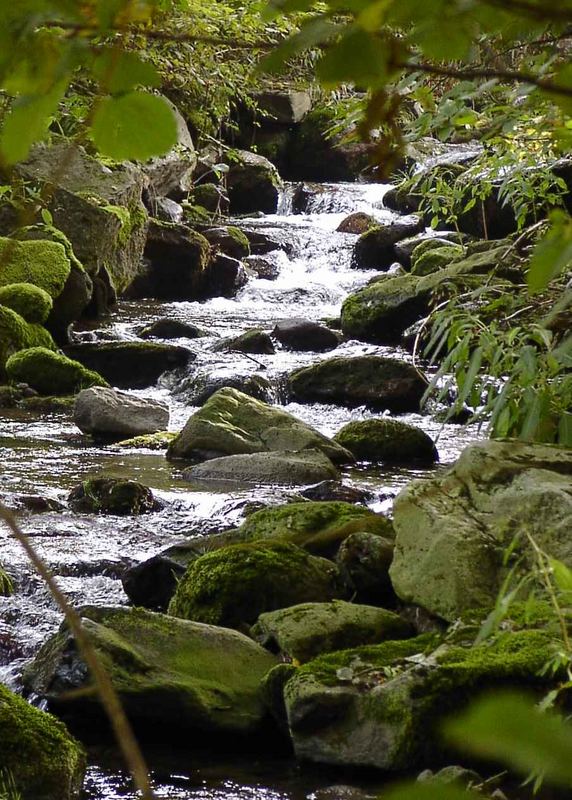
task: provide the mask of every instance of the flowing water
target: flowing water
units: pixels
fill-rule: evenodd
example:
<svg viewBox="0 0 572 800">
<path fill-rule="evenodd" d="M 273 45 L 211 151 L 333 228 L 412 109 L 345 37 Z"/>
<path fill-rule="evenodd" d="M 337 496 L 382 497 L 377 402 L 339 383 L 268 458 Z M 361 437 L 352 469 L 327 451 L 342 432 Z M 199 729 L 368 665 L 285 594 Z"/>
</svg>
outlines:
<svg viewBox="0 0 572 800">
<path fill-rule="evenodd" d="M 103 474 L 134 479 L 149 485 L 166 504 L 159 513 L 132 518 L 79 515 L 67 510 L 37 514 L 21 512 L 20 522 L 74 604 L 125 604 L 120 576 L 125 567 L 185 538 L 234 527 L 243 519 L 245 505 L 250 502 L 279 503 L 290 490 L 275 488 L 210 491 L 200 490 L 182 480 L 180 467 L 167 462 L 163 453 L 95 446 L 75 428 L 69 412 L 39 414 L 19 409 L 0 412 L 0 497 L 14 508 L 24 495 L 38 495 L 65 502 L 70 489 L 84 477 Z M 273 384 L 277 404 L 281 399 L 280 385 L 286 373 L 332 355 L 277 350 L 275 355 L 246 356 L 239 353 L 214 353 L 211 348 L 221 336 L 237 335 L 252 327 L 270 330 L 278 320 L 296 316 L 314 320 L 338 316 L 343 298 L 370 280 L 372 272 L 353 269 L 350 264 L 355 235 L 335 232 L 340 221 L 351 211 L 365 211 L 386 222 L 396 215 L 383 208 L 383 195 L 389 186 L 372 184 L 334 184 L 321 186 L 303 215 L 291 214 L 292 189 L 286 191 L 278 214 L 239 221 L 242 227 L 261 231 L 285 246 L 264 257 L 280 268 L 277 280 L 251 279 L 234 299 L 215 298 L 203 303 L 121 302 L 117 310 L 95 330 L 81 334 L 92 338 L 134 340 L 142 327 L 163 316 L 191 322 L 208 331 L 207 338 L 175 341 L 198 354 L 188 373 L 164 375 L 157 387 L 132 393 L 168 402 L 171 410 L 170 428 L 177 431 L 196 409 L 188 403 L 188 383 L 202 376 L 262 375 Z M 336 782 L 336 775 L 326 768 L 303 771 L 289 759 L 205 753 L 193 747 L 173 764 L 158 755 L 154 761 L 158 797 L 203 800 L 246 800 L 253 797 L 280 800 L 304 798 L 320 787 Z M 6 530 L 0 530 L 2 562 L 18 586 L 13 598 L 0 598 L 0 680 L 17 690 L 23 666 L 60 623 L 61 616 L 47 592 Z M 372 509 L 389 512 L 395 494 L 410 480 L 428 471 L 357 465 L 343 472 L 344 483 L 370 490 Z M 101 754 L 93 756 L 85 787 L 85 800 L 108 800 L 133 797 L 123 770 Z M 345 423 L 377 415 L 365 408 L 349 409 L 331 405 L 289 403 L 283 408 L 331 436 Z M 419 426 L 438 440 L 441 466 L 454 460 L 462 448 L 479 434 L 474 429 L 442 424 L 428 416 L 409 414 L 399 418 Z M 348 341 L 336 348 L 335 355 L 377 354 L 411 360 L 405 350 Z"/>
</svg>

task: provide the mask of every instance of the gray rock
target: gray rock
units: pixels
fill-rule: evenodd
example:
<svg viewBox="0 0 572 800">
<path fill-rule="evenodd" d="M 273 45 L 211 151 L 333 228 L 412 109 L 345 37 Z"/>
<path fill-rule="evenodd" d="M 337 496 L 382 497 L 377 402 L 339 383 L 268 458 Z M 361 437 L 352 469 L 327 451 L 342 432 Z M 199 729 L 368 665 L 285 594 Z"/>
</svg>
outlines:
<svg viewBox="0 0 572 800">
<path fill-rule="evenodd" d="M 277 322 L 272 334 L 286 349 L 302 351 L 322 352 L 332 350 L 338 346 L 339 340 L 335 332 L 321 324 L 300 318 L 294 318 Z"/>
<path fill-rule="evenodd" d="M 164 197 L 172 195 L 175 200 L 181 200 L 192 189 L 192 176 L 197 163 L 197 157 L 192 138 L 185 120 L 174 104 L 168 99 L 164 98 L 171 108 L 177 122 L 177 142 L 173 149 L 165 156 L 152 159 L 142 167 L 149 179 L 151 194 L 155 197 Z"/>
<path fill-rule="evenodd" d="M 531 535 L 542 550 L 572 568 L 572 541 L 569 534 L 572 523 L 572 450 L 517 442 L 484 441 L 466 448 L 457 462 L 445 473 L 431 480 L 413 481 L 397 497 L 394 506 L 394 525 L 396 533 L 396 548 L 390 575 L 396 592 L 401 599 L 413 602 L 448 620 L 456 619 L 465 609 L 493 606 L 507 569 L 503 562 L 503 552 L 519 536 L 515 554 L 524 556 L 525 563 L 534 561 L 526 536 Z"/>
<path fill-rule="evenodd" d="M 346 450 L 292 415 L 280 409 L 266 404 L 232 388 L 224 388 L 212 395 L 203 407 L 190 418 L 181 432 L 169 447 L 168 458 L 198 458 L 277 451 L 301 451 L 307 449 L 318 449 L 336 463 L 347 463 L 353 459 Z M 329 475 L 324 478 L 317 478 L 313 483 L 333 476 Z"/>
<path fill-rule="evenodd" d="M 187 338 L 189 339 L 200 338 L 208 335 L 206 331 L 192 324 L 175 319 L 167 318 L 162 318 L 152 323 L 139 331 L 138 335 L 143 339 L 154 338 L 166 339 L 181 338 Z"/>
<path fill-rule="evenodd" d="M 139 398 L 104 387 L 94 387 L 80 392 L 75 400 L 74 411 L 74 421 L 81 431 L 95 436 L 124 438 L 144 434 L 165 430 L 169 421 L 169 412 L 168 408 L 154 401 Z"/>
<path fill-rule="evenodd" d="M 246 151 L 233 151 L 233 159 L 229 161 L 229 171 L 227 175 L 227 183 L 231 214 L 250 213 L 260 211 L 267 213 L 275 213 L 277 209 L 279 196 L 282 185 L 282 181 L 275 167 L 265 157 Z"/>
<path fill-rule="evenodd" d="M 150 203 L 152 216 L 159 220 L 177 224 L 183 222 L 184 212 L 183 207 L 177 202 L 166 197 L 159 197 Z"/>
<path fill-rule="evenodd" d="M 236 337 L 224 339 L 216 343 L 213 347 L 213 351 L 218 352 L 239 352 L 251 354 L 274 354 L 275 351 L 274 346 L 269 334 L 262 330 L 258 329 L 251 329 Z"/>
<path fill-rule="evenodd" d="M 227 456 L 209 460 L 184 472 L 182 477 L 191 482 L 198 481 L 241 485 L 246 484 L 261 485 L 305 485 L 338 477 L 338 472 L 330 460 L 322 453 L 316 450 L 305 450 L 301 452 L 290 452 L 253 453 Z"/>
<path fill-rule="evenodd" d="M 276 90 L 270 90 L 255 94 L 254 98 L 259 109 L 264 112 L 263 120 L 268 118 L 283 125 L 289 125 L 298 123 L 308 114 L 312 106 L 310 92 L 290 90 L 286 91 Z"/>
<path fill-rule="evenodd" d="M 387 270 L 396 259 L 395 244 L 400 241 L 422 231 L 425 227 L 422 219 L 416 216 L 400 217 L 390 224 L 371 227 L 361 234 L 354 247 L 352 262 L 355 268 Z"/>
</svg>

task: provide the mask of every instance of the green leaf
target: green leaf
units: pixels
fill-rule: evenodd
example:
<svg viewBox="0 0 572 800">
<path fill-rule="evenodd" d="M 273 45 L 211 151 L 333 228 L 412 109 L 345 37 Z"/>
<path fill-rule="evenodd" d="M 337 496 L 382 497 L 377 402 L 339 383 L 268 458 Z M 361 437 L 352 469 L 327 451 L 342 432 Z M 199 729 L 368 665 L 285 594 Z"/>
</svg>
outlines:
<svg viewBox="0 0 572 800">
<path fill-rule="evenodd" d="M 267 57 L 262 60 L 257 69 L 259 72 L 270 73 L 278 72 L 284 69 L 287 61 L 305 50 L 328 41 L 339 33 L 341 27 L 322 15 L 310 20 L 303 25 L 298 33 L 289 37 L 271 52 Z"/>
<path fill-rule="evenodd" d="M 336 44 L 331 47 L 323 58 L 318 62 L 317 73 L 321 81 L 328 86 L 333 86 L 346 82 L 350 82 L 361 87 L 379 86 L 387 76 L 387 65 L 388 55 L 385 42 L 377 36 L 357 27 L 352 27 Z"/>
<path fill-rule="evenodd" d="M 572 263 L 572 218 L 562 212 L 557 212 L 552 215 L 553 225 L 546 235 L 536 246 L 530 264 L 527 276 L 528 289 L 532 295 L 545 289 L 549 282 Z"/>
<path fill-rule="evenodd" d="M 31 97 L 25 96 L 19 98 L 14 102 L 10 111 L 4 119 L 0 133 L 0 159 L 4 164 L 9 166 L 23 160 L 28 156 L 31 146 L 46 135 L 50 122 L 67 87 L 67 81 L 62 81 L 45 94 Z"/>
<path fill-rule="evenodd" d="M 92 137 L 100 153 L 116 160 L 136 160 L 145 161 L 154 156 L 165 155 L 177 142 L 177 130 L 175 118 L 169 105 L 163 98 L 142 92 L 132 92 L 121 96 L 104 98 L 96 110 L 92 126 Z"/>
<path fill-rule="evenodd" d="M 565 412 L 560 416 L 558 431 L 558 444 L 559 444 L 565 447 L 572 447 L 572 413 Z"/>
<path fill-rule="evenodd" d="M 160 85 L 161 79 L 156 69 L 150 62 L 142 60 L 134 53 L 121 50 L 117 48 L 106 48 L 94 61 L 92 71 L 105 93 L 114 94 L 119 94 L 127 92 L 138 86 L 156 87 Z"/>
<path fill-rule="evenodd" d="M 549 557 L 549 562 L 555 582 L 560 591 L 568 593 L 568 592 L 572 592 L 572 571 L 562 562 L 555 558 Z"/>
<path fill-rule="evenodd" d="M 480 757 L 493 758 L 526 775 L 532 772 L 543 774 L 547 779 L 557 784 L 572 787 L 572 726 L 564 722 L 562 718 L 553 714 L 542 714 L 535 708 L 533 699 L 510 692 L 503 692 L 483 699 L 454 721 L 448 723 L 445 728 L 447 738 L 462 749 Z"/>
</svg>

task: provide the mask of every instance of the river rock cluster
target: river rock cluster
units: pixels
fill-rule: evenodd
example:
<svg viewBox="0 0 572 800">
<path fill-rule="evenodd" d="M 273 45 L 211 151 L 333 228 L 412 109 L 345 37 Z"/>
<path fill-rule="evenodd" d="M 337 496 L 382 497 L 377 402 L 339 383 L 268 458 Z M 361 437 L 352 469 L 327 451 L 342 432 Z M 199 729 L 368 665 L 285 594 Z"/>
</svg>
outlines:
<svg viewBox="0 0 572 800">
<path fill-rule="evenodd" d="M 122 302 L 180 303 L 232 298 L 253 280 L 276 281 L 280 270 L 272 256 L 288 251 L 288 245 L 242 220 L 240 215 L 275 214 L 285 187 L 277 167 L 261 154 L 245 151 L 197 154 L 183 120 L 179 145 L 168 157 L 143 165 L 104 166 L 79 146 L 66 156 L 70 168 L 57 173 L 65 143 L 40 144 L 18 169 L 23 178 L 53 185 L 50 224 L 40 220 L 21 228 L 10 214 L 0 215 L 0 408 L 41 414 L 65 411 L 84 448 L 110 447 L 114 453 L 156 451 L 195 490 L 277 486 L 277 502 L 249 511 L 238 526 L 201 536 L 190 536 L 123 570 L 124 606 L 84 605 L 77 609 L 82 630 L 101 660 L 137 734 L 148 741 L 158 731 L 173 742 L 200 734 L 221 748 L 236 734 L 258 737 L 311 763 L 402 773 L 442 765 L 454 757 L 437 735 L 443 718 L 491 685 L 547 690 L 554 678 L 544 670 L 555 624 L 548 604 L 539 601 L 529 614 L 517 603 L 489 638 L 475 640 L 514 562 L 533 560 L 533 544 L 572 568 L 572 453 L 569 449 L 509 441 L 479 441 L 466 448 L 455 463 L 437 471 L 438 445 L 424 430 L 394 417 L 420 411 L 429 380 L 407 355 L 408 329 L 424 319 L 436 295 L 485 282 L 493 271 L 509 291 L 522 282 L 523 262 L 505 215 L 492 228 L 497 239 L 482 240 L 471 216 L 456 233 L 427 234 L 414 191 L 402 184 L 385 201 L 400 213 L 387 223 L 362 212 L 349 213 L 337 230 L 351 241 L 351 268 L 368 272 L 367 283 L 344 299 L 340 320 L 283 319 L 218 340 L 210 351 L 222 359 L 238 353 L 253 359 L 293 353 L 316 354 L 313 361 L 285 372 L 278 387 L 263 374 L 214 376 L 193 371 L 200 359 L 192 344 L 210 335 L 202 326 L 166 315 L 139 329 L 133 339 L 105 340 L 80 329 Z M 105 720 L 83 652 L 66 620 L 25 666 L 24 693 L 47 702 L 50 715 L 0 686 L 0 771 L 10 770 L 25 800 L 70 800 L 78 795 L 87 759 L 79 739 L 106 737 Z M 63 505 L 83 521 L 93 515 L 133 518 L 160 512 L 165 503 L 142 481 L 94 474 L 77 481 Z M 299 160 L 292 209 L 305 214 L 320 204 L 320 185 L 308 181 L 354 179 L 365 154 L 340 143 L 323 149 L 324 159 Z M 347 474 L 366 465 L 430 470 L 398 492 L 391 516 L 368 508 L 368 493 L 346 483 Z M 278 95 L 258 98 L 274 110 L 276 124 L 296 130 L 275 161 L 278 167 L 306 148 L 317 126 L 306 94 Z M 315 403 L 368 412 L 328 436 L 276 402 L 277 398 L 301 409 Z M 162 379 L 195 408 L 175 431 L 167 404 L 143 393 Z M 0 571 L 0 596 L 8 598 L 21 590 L 6 564 Z M 358 356 L 334 352 L 351 339 L 365 345 Z M 395 358 L 368 346 L 400 345 Z M 212 167 L 227 158 L 223 180 Z"/>
</svg>

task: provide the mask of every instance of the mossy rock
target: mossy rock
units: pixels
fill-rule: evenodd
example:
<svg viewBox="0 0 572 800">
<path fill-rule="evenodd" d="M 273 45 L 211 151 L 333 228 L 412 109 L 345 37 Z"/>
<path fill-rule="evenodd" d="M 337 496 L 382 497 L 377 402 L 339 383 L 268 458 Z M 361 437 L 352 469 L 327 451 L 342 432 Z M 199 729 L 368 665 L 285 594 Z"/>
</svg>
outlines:
<svg viewBox="0 0 572 800">
<path fill-rule="evenodd" d="M 192 194 L 193 202 L 197 205 L 201 206 L 212 213 L 217 212 L 224 213 L 228 208 L 228 199 L 225 195 L 221 187 L 213 183 L 203 183 L 194 186 Z"/>
<path fill-rule="evenodd" d="M 296 756 L 305 760 L 399 771 L 426 766 L 446 757 L 439 732 L 444 717 L 460 710 L 471 698 L 488 689 L 504 687 L 547 690 L 551 680 L 545 673 L 545 663 L 556 641 L 547 630 L 504 631 L 481 644 L 465 647 L 444 644 L 438 647 L 438 637 L 427 635 L 414 639 L 343 651 L 320 657 L 298 669 L 285 685 L 284 698 Z"/>
<path fill-rule="evenodd" d="M 0 287 L 0 305 L 10 308 L 21 316 L 26 322 L 42 324 L 46 321 L 53 306 L 53 300 L 46 291 L 30 283 L 18 283 Z"/>
<path fill-rule="evenodd" d="M 85 753 L 79 743 L 70 736 L 63 724 L 52 716 L 38 709 L 0 685 L 0 774 L 9 774 L 13 779 L 17 794 L 23 800 L 73 800 L 77 797 L 82 784 L 86 763 Z"/>
<path fill-rule="evenodd" d="M 157 510 L 159 506 L 150 489 L 139 482 L 119 479 L 102 477 L 98 478 L 87 479 L 72 489 L 68 499 L 71 508 L 76 512 L 89 513 L 97 513 L 117 515 L 137 515 L 151 512 Z"/>
<path fill-rule="evenodd" d="M 107 382 L 97 373 L 87 369 L 82 364 L 44 347 L 32 347 L 21 351 L 10 357 L 6 363 L 6 372 L 10 380 L 15 383 L 22 382 L 26 383 L 43 395 L 58 395 L 73 394 L 83 389 L 93 386 L 108 386 Z"/>
<path fill-rule="evenodd" d="M 464 249 L 457 245 L 449 245 L 439 247 L 426 249 L 422 254 L 418 255 L 416 249 L 412 256 L 412 265 L 411 272 L 413 275 L 424 276 L 438 271 L 460 260 L 464 254 Z"/>
<path fill-rule="evenodd" d="M 396 257 L 394 246 L 399 241 L 421 232 L 425 226 L 420 217 L 402 217 L 387 225 L 377 225 L 368 229 L 360 235 L 354 247 L 352 258 L 352 262 L 355 267 L 363 269 L 372 269 L 387 270 Z"/>
<path fill-rule="evenodd" d="M 260 329 L 251 329 L 236 337 L 230 338 L 226 338 L 216 343 L 212 348 L 214 352 L 231 352 L 235 351 L 250 354 L 265 354 L 269 355 L 274 354 L 275 350 L 271 337 L 268 333 Z"/>
<path fill-rule="evenodd" d="M 5 365 L 9 358 L 20 351 L 30 348 L 39 347 L 55 351 L 56 347 L 50 334 L 40 325 L 33 323 L 27 323 L 18 313 L 0 304 L 0 378 L 5 375 Z"/>
<path fill-rule="evenodd" d="M 12 284 L 30 283 L 44 290 L 54 299 L 62 292 L 70 272 L 71 264 L 64 247 L 61 243 L 45 240 L 21 241 L 0 237 L 0 286 L 6 286 Z"/>
<path fill-rule="evenodd" d="M 385 640 L 407 639 L 413 635 L 413 628 L 395 613 L 369 605 L 358 605 L 340 600 L 335 600 L 329 603 L 306 603 L 275 611 L 261 614 L 251 631 L 253 638 L 272 652 L 279 652 L 284 657 L 289 657 L 300 663 L 308 661 L 323 653 L 364 645 L 378 643 Z"/>
<path fill-rule="evenodd" d="M 345 463 L 352 460 L 351 454 L 311 427 L 285 411 L 255 399 L 233 388 L 223 388 L 213 394 L 198 412 L 192 415 L 181 432 L 170 445 L 167 454 L 167 458 L 211 458 L 228 455 L 282 451 L 301 451 L 307 449 L 318 449 L 335 463 Z"/>
<path fill-rule="evenodd" d="M 11 596 L 14 591 L 14 586 L 12 581 L 8 574 L 4 570 L 0 564 L 0 596 L 7 597 Z"/>
<path fill-rule="evenodd" d="M 351 534 L 357 531 L 393 538 L 393 527 L 389 519 L 366 508 L 339 501 L 292 503 L 260 510 L 250 515 L 240 527 L 237 536 L 243 541 L 261 541 L 271 539 L 281 539 L 297 545 L 314 554 L 325 555 L 332 555 L 342 541 Z"/>
<path fill-rule="evenodd" d="M 432 439 L 421 429 L 393 419 L 379 418 L 361 421 L 351 422 L 345 426 L 335 435 L 334 440 L 349 450 L 359 461 L 431 464 L 438 460 L 438 452 Z"/>
<path fill-rule="evenodd" d="M 173 432 L 165 431 L 159 431 L 158 433 L 146 434 L 119 441 L 116 446 L 121 448 L 128 449 L 166 450 L 168 446 L 173 440 L 177 434 Z"/>
<path fill-rule="evenodd" d="M 163 740 L 181 745 L 181 732 L 230 733 L 251 733 L 262 727 L 266 716 L 260 686 L 262 678 L 276 663 L 276 658 L 247 637 L 238 632 L 133 608 L 87 607 L 78 610 L 83 630 L 105 667 L 122 704 L 138 734 L 156 739 L 159 728 Z M 91 682 L 88 671 L 74 639 L 65 625 L 43 646 L 24 676 L 26 687 L 47 699 L 60 715 L 92 731 L 94 720 L 101 721 L 103 714 L 97 698 L 88 688 Z"/>
<path fill-rule="evenodd" d="M 59 413 L 72 414 L 76 397 L 72 395 L 65 395 L 63 396 L 43 396 L 27 397 L 22 399 L 21 404 L 26 410 L 42 414 L 45 413 Z"/>
<path fill-rule="evenodd" d="M 240 260 L 250 255 L 250 243 L 248 238 L 238 227 L 229 225 L 224 227 L 219 227 L 206 230 L 203 234 L 207 240 L 221 252 L 229 256 Z"/>
<path fill-rule="evenodd" d="M 280 543 L 249 543 L 229 546 L 206 554 L 191 563 L 178 585 L 169 607 L 169 614 L 200 622 L 237 628 L 252 624 L 261 613 L 305 602 L 324 602 L 344 595 L 337 568 L 331 562 L 311 555 L 292 544 Z"/>
</svg>

